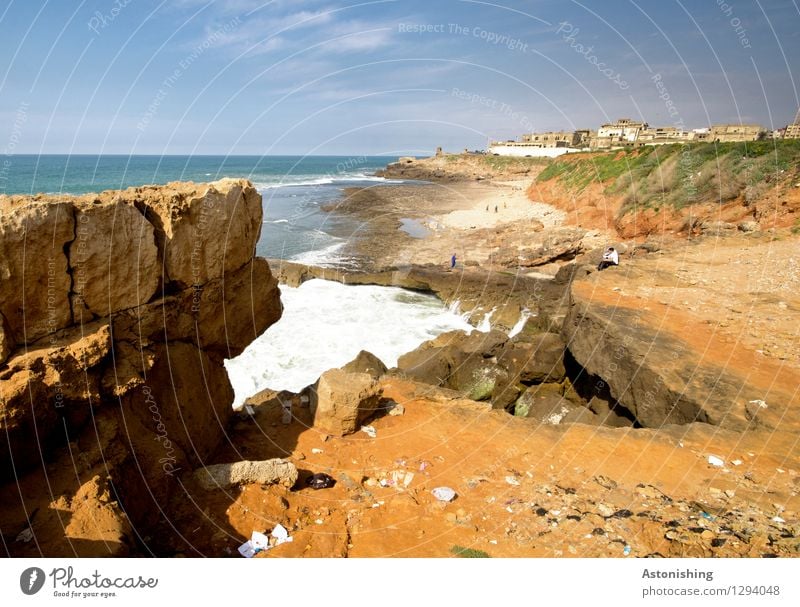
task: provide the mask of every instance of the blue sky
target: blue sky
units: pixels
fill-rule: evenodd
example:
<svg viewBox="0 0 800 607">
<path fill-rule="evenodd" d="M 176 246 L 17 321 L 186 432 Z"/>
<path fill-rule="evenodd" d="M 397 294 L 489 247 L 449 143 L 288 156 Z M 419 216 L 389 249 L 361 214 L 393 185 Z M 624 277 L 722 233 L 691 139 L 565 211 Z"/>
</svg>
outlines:
<svg viewBox="0 0 800 607">
<path fill-rule="evenodd" d="M 18 153 L 219 154 L 427 154 L 439 145 L 449 150 L 484 148 L 488 138 L 512 138 L 531 130 L 589 128 L 621 116 L 642 118 L 654 125 L 704 126 L 720 122 L 754 122 L 777 128 L 792 120 L 799 106 L 800 11 L 797 1 L 689 0 L 606 1 L 534 0 L 525 1 L 405 0 L 338 2 L 315 0 L 124 0 L 62 1 L 1 0 L 0 11 L 0 148 Z"/>
</svg>

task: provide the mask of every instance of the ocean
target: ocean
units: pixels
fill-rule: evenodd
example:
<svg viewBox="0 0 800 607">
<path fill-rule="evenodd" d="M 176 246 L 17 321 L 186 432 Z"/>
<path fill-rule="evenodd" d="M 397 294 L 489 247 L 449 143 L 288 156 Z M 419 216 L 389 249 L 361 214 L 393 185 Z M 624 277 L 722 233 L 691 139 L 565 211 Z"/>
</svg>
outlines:
<svg viewBox="0 0 800 607">
<path fill-rule="evenodd" d="M 346 239 L 360 226 L 350 218 L 321 210 L 342 197 L 343 187 L 391 185 L 404 182 L 377 178 L 373 173 L 395 159 L 387 157 L 355 156 L 74 156 L 7 156 L 0 172 L 0 194 L 66 193 L 76 194 L 175 181 L 212 181 L 224 177 L 249 178 L 262 195 L 264 210 L 263 227 L 256 253 L 262 256 L 333 267 L 354 267 L 358 262 L 345 256 Z M 266 388 L 297 391 L 314 382 L 323 371 L 346 364 L 362 349 L 372 352 L 391 368 L 402 354 L 445 331 L 472 329 L 455 306 L 447 309 L 437 298 L 392 287 L 350 286 L 314 279 L 297 288 L 281 287 L 284 317 L 257 339 L 239 357 L 225 362 L 236 396 L 234 406 L 240 405 L 246 397 Z"/>
</svg>

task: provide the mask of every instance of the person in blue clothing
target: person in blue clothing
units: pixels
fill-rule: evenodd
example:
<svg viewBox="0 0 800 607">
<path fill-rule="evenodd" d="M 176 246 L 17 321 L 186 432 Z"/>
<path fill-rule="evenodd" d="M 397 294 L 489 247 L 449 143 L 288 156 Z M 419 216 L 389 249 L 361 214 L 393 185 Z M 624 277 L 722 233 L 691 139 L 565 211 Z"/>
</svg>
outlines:
<svg viewBox="0 0 800 607">
<path fill-rule="evenodd" d="M 456 255 L 454 252 L 451 257 L 450 264 L 450 269 L 452 269 L 455 267 L 456 263 Z"/>
</svg>

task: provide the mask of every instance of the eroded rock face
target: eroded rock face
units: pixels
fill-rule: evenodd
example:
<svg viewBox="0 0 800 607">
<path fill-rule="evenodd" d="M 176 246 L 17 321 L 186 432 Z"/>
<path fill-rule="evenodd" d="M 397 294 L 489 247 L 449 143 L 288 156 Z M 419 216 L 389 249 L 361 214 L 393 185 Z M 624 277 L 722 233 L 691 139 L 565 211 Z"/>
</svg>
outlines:
<svg viewBox="0 0 800 607">
<path fill-rule="evenodd" d="M 73 468 L 75 454 L 99 453 L 87 466 L 100 478 L 92 487 L 113 483 L 113 493 L 135 526 L 155 524 L 179 476 L 203 464 L 225 436 L 232 413 L 233 392 L 222 361 L 236 355 L 279 318 L 282 311 L 277 284 L 266 261 L 253 257 L 262 217 L 260 196 L 247 180 L 224 180 L 211 184 L 172 184 L 76 197 L 0 197 L 0 269 L 0 430 L 11 447 L 0 452 L 0 480 L 42 475 L 42 463 L 52 462 L 47 472 Z M 40 502 L 25 504 L 25 511 L 53 509 L 52 497 L 41 491 Z M 108 521 L 103 534 L 125 534 L 129 523 Z M 92 534 L 75 517 L 67 535 Z M 87 491 L 65 479 L 62 494 L 69 495 Z M 136 542 L 119 539 L 119 554 Z M 0 488 L 0 494 L 13 496 L 13 483 Z M 45 296 L 45 306 L 30 303 Z"/>
<path fill-rule="evenodd" d="M 38 198 L 0 196 L 0 297 L 0 312 L 6 318 L 7 330 L 14 344 L 30 343 L 50 333 L 68 326 L 73 322 L 69 299 L 71 283 L 64 247 L 74 239 L 74 210 L 71 203 L 55 199 L 42 200 Z"/>
<path fill-rule="evenodd" d="M 242 266 L 253 257 L 255 244 L 260 234 L 262 212 L 260 195 L 250 184 L 240 180 L 223 179 L 202 190 L 185 188 L 185 184 L 169 184 L 175 191 L 164 192 L 165 195 L 147 196 L 153 188 L 142 188 L 143 197 L 136 205 L 156 227 L 156 234 L 161 244 L 167 280 L 185 289 L 194 285 L 202 285 Z"/>
<path fill-rule="evenodd" d="M 76 236 L 69 246 L 69 259 L 73 282 L 72 289 L 72 303 L 76 322 L 86 321 L 94 317 L 103 317 L 120 310 L 129 309 L 148 302 L 155 293 L 161 278 L 161 266 L 155 241 L 154 228 L 129 200 L 113 198 L 109 200 L 89 201 L 81 198 L 75 205 Z"/>
<path fill-rule="evenodd" d="M 703 422 L 739 430 L 755 425 L 745 415 L 745 405 L 761 394 L 742 377 L 705 361 L 682 336 L 640 317 L 642 312 L 621 303 L 614 306 L 613 278 L 598 272 L 589 279 L 573 283 L 570 308 L 561 333 L 576 361 L 589 373 L 600 378 L 607 384 L 614 399 L 630 411 L 641 425 L 646 427 Z"/>
</svg>

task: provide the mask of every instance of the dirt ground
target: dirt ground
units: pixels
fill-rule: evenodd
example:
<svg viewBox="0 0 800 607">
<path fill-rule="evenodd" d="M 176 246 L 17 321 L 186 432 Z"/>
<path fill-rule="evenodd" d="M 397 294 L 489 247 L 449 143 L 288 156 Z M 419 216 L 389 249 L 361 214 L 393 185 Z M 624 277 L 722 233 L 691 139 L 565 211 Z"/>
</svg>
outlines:
<svg viewBox="0 0 800 607">
<path fill-rule="evenodd" d="M 294 540 L 259 555 L 270 557 L 449 557 L 461 547 L 482 551 L 490 556 L 595 557 L 650 556 L 752 556 L 796 554 L 798 538 L 780 539 L 792 525 L 798 531 L 800 471 L 794 436 L 781 434 L 733 436 L 707 425 L 677 426 L 660 431 L 600 428 L 581 425 L 554 427 L 511 416 L 471 401 L 453 401 L 438 396 L 432 389 L 398 379 L 386 379 L 384 396 L 404 406 L 405 414 L 374 419 L 375 439 L 362 432 L 343 438 L 327 438 L 306 425 L 309 414 L 301 409 L 292 425 L 281 425 L 279 404 L 262 404 L 254 417 L 238 423 L 235 442 L 220 459 L 286 457 L 302 471 L 297 490 L 252 485 L 228 494 L 185 486 L 191 494 L 176 522 L 190 541 L 181 551 L 184 555 L 237 556 L 236 549 L 254 530 L 269 531 L 279 522 L 288 529 Z M 304 477 L 323 471 L 338 480 L 334 488 L 319 490 L 304 487 Z M 430 490 L 442 486 L 453 488 L 458 496 L 450 503 L 437 501 Z M 726 464 L 719 468 L 708 463 L 708 455 L 720 456 Z"/>
</svg>

